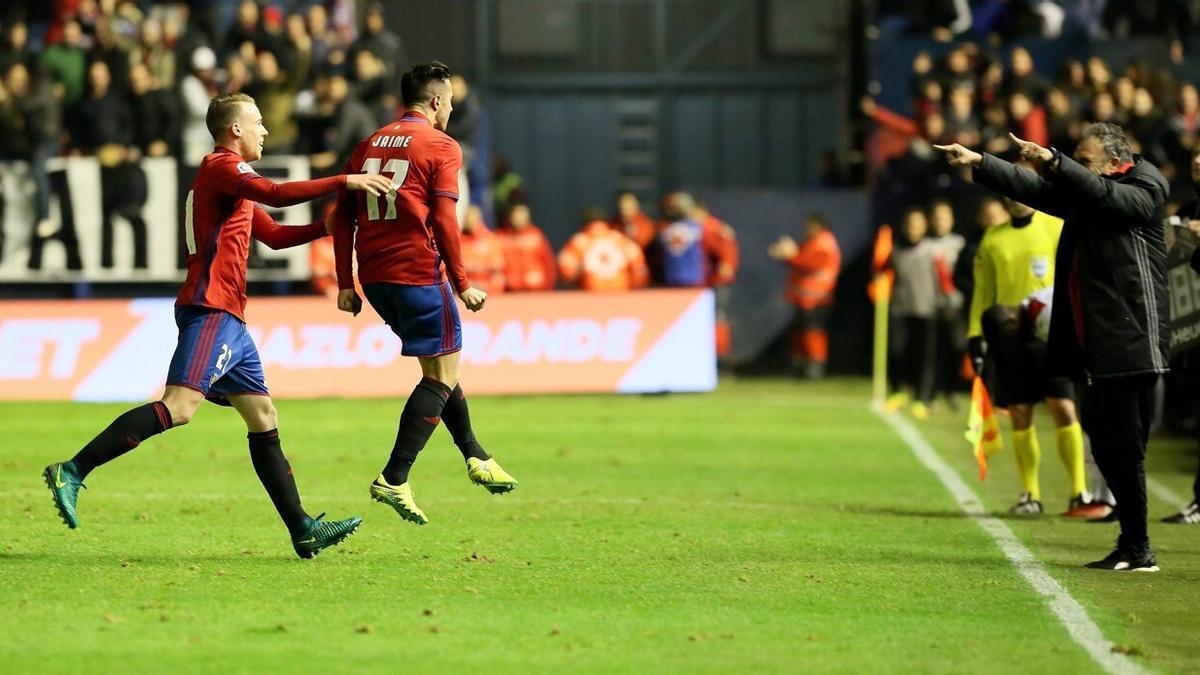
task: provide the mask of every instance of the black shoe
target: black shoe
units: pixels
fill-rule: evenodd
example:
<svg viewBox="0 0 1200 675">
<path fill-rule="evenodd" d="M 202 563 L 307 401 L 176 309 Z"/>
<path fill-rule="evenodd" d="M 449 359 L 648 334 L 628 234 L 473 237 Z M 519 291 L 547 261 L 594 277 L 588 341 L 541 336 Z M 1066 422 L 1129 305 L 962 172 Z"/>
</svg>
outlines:
<svg viewBox="0 0 1200 675">
<path fill-rule="evenodd" d="M 1141 554 L 1133 554 L 1117 548 L 1103 559 L 1086 564 L 1084 568 L 1114 571 L 1158 572 L 1159 568 L 1153 553 L 1148 551 Z"/>
<path fill-rule="evenodd" d="M 1200 502 L 1193 501 L 1178 513 L 1168 517 L 1163 518 L 1161 522 L 1175 524 L 1200 524 Z"/>
</svg>

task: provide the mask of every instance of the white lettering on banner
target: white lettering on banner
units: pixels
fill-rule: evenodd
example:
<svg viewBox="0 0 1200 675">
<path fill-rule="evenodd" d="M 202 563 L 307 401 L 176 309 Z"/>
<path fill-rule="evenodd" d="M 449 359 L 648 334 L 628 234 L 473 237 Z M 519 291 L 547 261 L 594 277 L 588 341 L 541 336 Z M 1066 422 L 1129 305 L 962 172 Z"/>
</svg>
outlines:
<svg viewBox="0 0 1200 675">
<path fill-rule="evenodd" d="M 264 366 L 277 365 L 291 369 L 353 368 L 358 366 L 381 367 L 391 364 L 399 356 L 400 343 L 384 324 L 373 325 L 359 331 L 355 339 L 350 326 L 334 324 L 310 324 L 295 329 L 290 326 L 279 326 L 273 329 L 263 338 L 262 328 L 258 327 L 247 328 L 255 342 L 260 345 L 260 357 Z"/>
<path fill-rule="evenodd" d="M 634 318 L 619 318 L 601 322 L 591 319 L 561 319 L 552 323 L 535 319 L 526 326 L 518 321 L 505 322 L 493 336 L 486 324 L 470 322 L 463 325 L 463 361 L 469 363 L 492 364 L 507 361 L 518 363 L 579 363 L 598 360 L 617 363 L 633 361 L 636 356 L 637 339 L 642 327 L 641 320 Z"/>
<path fill-rule="evenodd" d="M 100 322 L 93 319 L 11 319 L 0 324 L 0 379 L 38 379 L 42 374 L 45 349 L 52 348 L 52 355 L 49 371 L 50 376 L 55 379 L 66 379 L 74 376 L 83 345 L 96 340 L 100 332 Z"/>
</svg>

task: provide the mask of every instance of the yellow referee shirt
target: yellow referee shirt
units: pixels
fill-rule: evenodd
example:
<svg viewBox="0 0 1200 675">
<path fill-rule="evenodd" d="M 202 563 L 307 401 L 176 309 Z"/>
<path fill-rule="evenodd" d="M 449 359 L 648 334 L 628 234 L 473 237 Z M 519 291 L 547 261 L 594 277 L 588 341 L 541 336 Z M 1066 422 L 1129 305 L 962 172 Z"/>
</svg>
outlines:
<svg viewBox="0 0 1200 675">
<path fill-rule="evenodd" d="M 969 311 L 968 338 L 982 335 L 981 318 L 984 312 L 994 305 L 1017 306 L 1031 294 L 1054 283 L 1054 271 L 1055 255 L 1063 224 L 1061 219 L 1039 212 L 1034 212 L 1031 222 L 1022 228 L 1014 227 L 1011 220 L 988 230 L 983 237 L 974 261 L 974 290 Z"/>
</svg>

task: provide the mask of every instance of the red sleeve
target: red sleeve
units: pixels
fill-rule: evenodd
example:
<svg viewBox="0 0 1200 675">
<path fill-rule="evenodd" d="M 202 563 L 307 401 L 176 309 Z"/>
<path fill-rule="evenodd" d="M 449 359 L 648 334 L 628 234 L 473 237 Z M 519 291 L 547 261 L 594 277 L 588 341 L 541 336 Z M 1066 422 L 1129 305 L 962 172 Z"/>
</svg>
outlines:
<svg viewBox="0 0 1200 675">
<path fill-rule="evenodd" d="M 253 173 L 249 178 L 238 183 L 234 191 L 236 196 L 278 208 L 300 204 L 330 193 L 346 185 L 346 175 L 339 175 L 313 180 L 278 183 Z"/>
<path fill-rule="evenodd" d="M 252 230 L 252 236 L 274 250 L 292 247 L 308 243 L 326 235 L 324 221 L 320 220 L 303 226 L 291 226 L 278 224 L 262 207 L 253 209 Z"/>
<path fill-rule="evenodd" d="M 431 183 L 431 191 L 433 196 L 446 197 L 456 201 L 459 199 L 459 175 L 462 165 L 462 154 L 459 145 L 447 137 L 447 144 L 435 160 L 435 165 Z"/>
<path fill-rule="evenodd" d="M 338 191 L 333 226 L 335 267 L 339 290 L 345 290 L 355 288 L 353 272 L 355 230 L 358 213 L 358 196 L 346 189 Z M 344 168 L 344 173 L 349 174 L 354 172 L 352 166 L 361 165 L 363 152 L 368 145 L 365 140 L 358 144 Z"/>
<path fill-rule="evenodd" d="M 335 267 L 339 290 L 344 290 L 354 288 L 353 266 L 353 255 L 356 220 L 357 199 L 355 195 L 347 190 L 341 190 L 338 195 L 333 225 L 334 250 L 335 254 Z"/>
<path fill-rule="evenodd" d="M 470 287 L 465 270 L 461 248 L 459 227 L 456 209 L 456 198 L 439 195 L 434 198 L 429 220 L 439 252 L 446 265 L 449 280 L 457 293 L 461 293 Z"/>
<path fill-rule="evenodd" d="M 876 106 L 872 119 L 880 125 L 901 134 L 909 136 L 914 136 L 919 135 L 920 131 L 919 127 L 916 121 L 911 118 L 906 117 L 888 109 L 882 106 Z"/>
</svg>

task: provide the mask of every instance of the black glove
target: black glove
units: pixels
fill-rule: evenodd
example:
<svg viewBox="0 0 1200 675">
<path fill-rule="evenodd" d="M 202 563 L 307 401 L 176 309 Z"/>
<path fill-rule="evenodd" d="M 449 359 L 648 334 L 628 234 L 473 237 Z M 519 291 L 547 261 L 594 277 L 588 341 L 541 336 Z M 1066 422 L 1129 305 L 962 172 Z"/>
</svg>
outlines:
<svg viewBox="0 0 1200 675">
<path fill-rule="evenodd" d="M 968 353 L 970 357 L 972 366 L 976 376 L 982 377 L 984 368 L 985 358 L 987 351 L 987 345 L 983 337 L 977 336 L 968 339 Z"/>
</svg>

